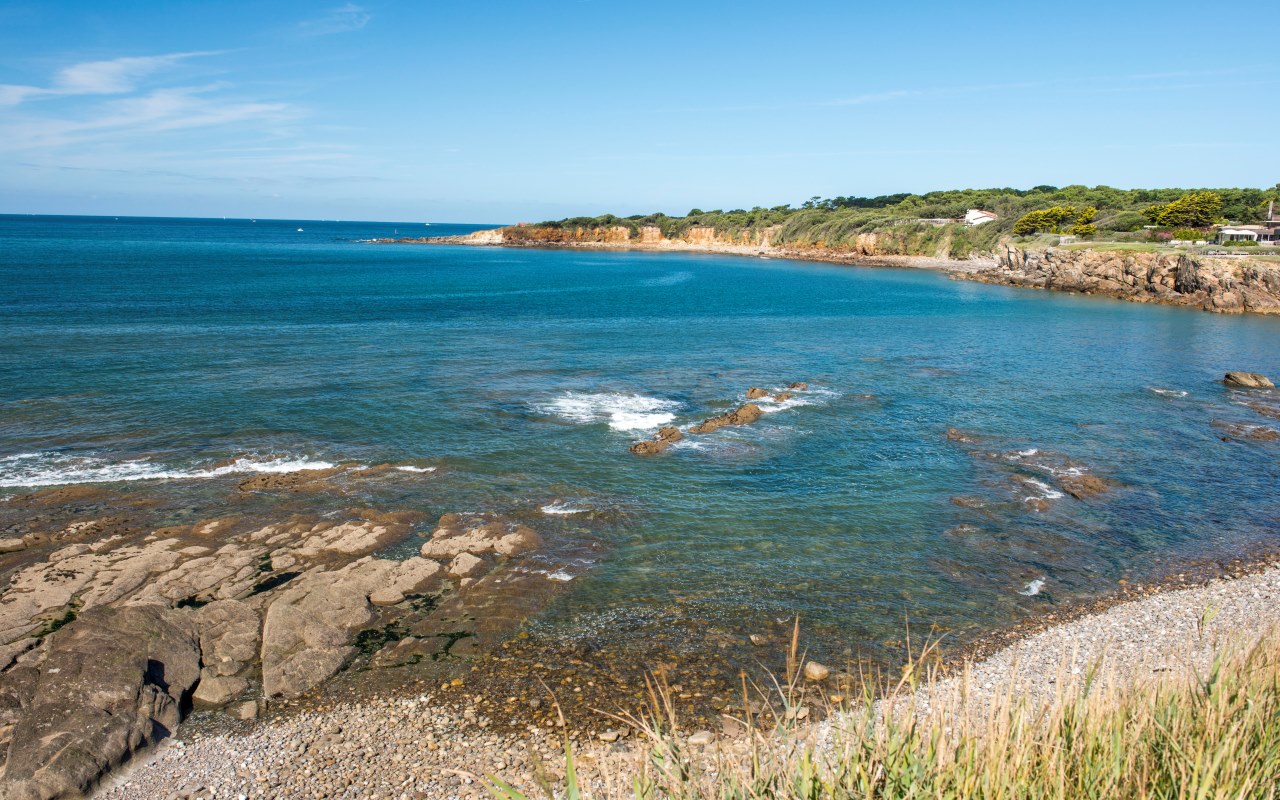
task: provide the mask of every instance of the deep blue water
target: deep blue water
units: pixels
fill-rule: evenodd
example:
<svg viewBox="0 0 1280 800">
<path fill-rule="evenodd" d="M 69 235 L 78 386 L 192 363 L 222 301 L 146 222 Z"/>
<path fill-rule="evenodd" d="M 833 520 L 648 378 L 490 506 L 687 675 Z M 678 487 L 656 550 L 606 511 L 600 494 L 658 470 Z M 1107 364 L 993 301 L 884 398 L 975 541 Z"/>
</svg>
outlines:
<svg viewBox="0 0 1280 800">
<path fill-rule="evenodd" d="M 1097 594 L 1177 559 L 1230 556 L 1280 535 L 1280 443 L 1223 438 L 1228 424 L 1277 424 L 1244 405 L 1251 397 L 1216 382 L 1230 368 L 1280 375 L 1280 318 L 1233 316 L 959 282 L 932 272 L 859 268 L 720 256 L 375 245 L 359 241 L 378 236 L 452 234 L 484 227 L 385 223 L 0 217 L 0 495 L 56 483 L 132 479 L 112 486 L 166 497 L 179 514 L 211 514 L 229 493 L 216 466 L 239 458 L 237 469 L 352 462 L 439 468 L 367 501 L 428 511 L 497 511 L 529 518 L 555 543 L 585 536 L 601 544 L 598 557 L 569 564 L 572 587 L 539 624 L 640 635 L 675 615 L 733 628 L 799 615 L 833 642 L 868 648 L 901 634 L 904 620 L 964 632 L 987 630 L 1058 602 Z M 633 458 L 626 447 L 669 418 L 681 426 L 734 407 L 750 385 L 776 389 L 794 380 L 811 386 L 753 426 L 692 438 L 658 458 Z M 1107 477 L 1117 488 L 1091 501 L 1058 496 L 1053 472 L 1075 469 Z M 947 440 L 948 427 L 980 437 L 974 446 Z M 316 497 L 305 502 L 350 506 L 352 497 Z M 1039 595 L 1020 594 L 1035 579 L 1045 582 Z M 981 508 L 957 506 L 954 497 L 978 498 Z"/>
</svg>

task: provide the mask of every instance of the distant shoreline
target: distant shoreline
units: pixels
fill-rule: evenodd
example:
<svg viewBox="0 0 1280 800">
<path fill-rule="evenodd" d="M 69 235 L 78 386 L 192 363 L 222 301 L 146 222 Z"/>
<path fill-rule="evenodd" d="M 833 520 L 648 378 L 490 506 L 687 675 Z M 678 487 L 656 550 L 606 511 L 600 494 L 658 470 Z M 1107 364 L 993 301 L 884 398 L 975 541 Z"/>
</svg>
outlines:
<svg viewBox="0 0 1280 800">
<path fill-rule="evenodd" d="M 947 272 L 969 273 L 996 267 L 996 258 L 981 258 L 965 260 L 911 255 L 869 255 L 814 248 L 798 248 L 717 243 L 694 243 L 666 240 L 660 243 L 579 241 L 573 242 L 528 242 L 502 241 L 476 235 L 499 232 L 501 228 L 465 236 L 457 236 L 381 239 L 371 240 L 375 244 L 448 245 L 556 250 L 627 251 L 669 253 L 693 253 L 830 263 L 855 266 L 922 269 Z"/>
</svg>

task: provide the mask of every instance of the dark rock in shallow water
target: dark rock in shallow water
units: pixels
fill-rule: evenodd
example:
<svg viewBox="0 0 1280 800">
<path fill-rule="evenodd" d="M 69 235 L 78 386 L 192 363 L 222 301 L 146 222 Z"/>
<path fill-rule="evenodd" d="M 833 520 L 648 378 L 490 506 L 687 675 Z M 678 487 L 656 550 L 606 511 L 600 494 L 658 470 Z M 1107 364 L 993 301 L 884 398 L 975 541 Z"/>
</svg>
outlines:
<svg viewBox="0 0 1280 800">
<path fill-rule="evenodd" d="M 1274 388 L 1273 382 L 1265 376 L 1255 373 L 1234 371 L 1228 373 L 1224 376 L 1223 383 L 1228 386 L 1247 388 L 1252 388 L 1267 389 Z"/>
<path fill-rule="evenodd" d="M 1058 478 L 1058 482 L 1062 489 L 1076 499 L 1082 500 L 1110 491 L 1111 483 L 1105 479 L 1087 473 L 1062 475 Z"/>
<path fill-rule="evenodd" d="M 24 710 L 10 734 L 0 796 L 14 800 L 41 800 L 79 796 L 107 771 L 125 760 L 131 753 L 170 734 L 178 725 L 184 700 L 200 673 L 198 637 L 189 615 L 156 606 L 95 607 L 50 636 L 39 664 L 20 664 L 4 676 L 25 686 L 20 699 Z"/>
<path fill-rule="evenodd" d="M 753 423 L 761 417 L 762 412 L 759 406 L 752 403 L 748 403 L 731 412 L 705 420 L 701 423 L 689 429 L 690 432 L 696 434 L 709 433 L 729 425 L 743 425 Z"/>
</svg>

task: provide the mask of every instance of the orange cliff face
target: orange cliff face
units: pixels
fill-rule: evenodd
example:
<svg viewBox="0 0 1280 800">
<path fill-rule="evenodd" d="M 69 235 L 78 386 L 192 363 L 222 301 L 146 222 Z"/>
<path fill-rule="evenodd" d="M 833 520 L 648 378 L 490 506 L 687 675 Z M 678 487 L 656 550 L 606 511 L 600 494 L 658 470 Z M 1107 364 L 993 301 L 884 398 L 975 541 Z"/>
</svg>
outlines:
<svg viewBox="0 0 1280 800">
<path fill-rule="evenodd" d="M 709 226 L 694 226 L 682 236 L 669 240 L 657 226 L 642 226 L 635 236 L 629 227 L 619 225 L 599 228 L 563 228 L 540 226 L 516 226 L 477 232 L 461 238 L 472 244 L 564 244 L 610 244 L 614 245 L 712 247 L 720 246 L 739 247 L 745 246 L 767 248 L 771 246 L 771 240 L 778 227 L 745 230 L 737 233 L 721 231 Z"/>
</svg>

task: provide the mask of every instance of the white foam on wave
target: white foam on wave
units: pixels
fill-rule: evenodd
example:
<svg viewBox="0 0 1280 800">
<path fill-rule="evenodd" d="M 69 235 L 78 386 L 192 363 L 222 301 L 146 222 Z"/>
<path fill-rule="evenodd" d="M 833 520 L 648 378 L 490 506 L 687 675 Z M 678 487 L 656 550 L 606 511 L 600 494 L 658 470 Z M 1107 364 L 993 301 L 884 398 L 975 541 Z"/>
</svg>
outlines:
<svg viewBox="0 0 1280 800">
<path fill-rule="evenodd" d="M 304 470 L 327 469 L 337 466 L 331 462 L 287 457 L 263 458 L 245 456 L 218 467 L 202 469 L 179 470 L 144 458 L 115 461 L 95 456 L 76 456 L 54 453 L 38 452 L 20 454 L 0 459 L 0 488 L 36 487 L 91 483 L 104 483 L 151 480 L 207 479 L 236 473 L 286 473 Z"/>
<path fill-rule="evenodd" d="M 1034 596 L 1040 593 L 1040 592 L 1047 582 L 1044 578 L 1037 578 L 1028 583 L 1023 591 L 1020 591 L 1019 594 L 1025 596 Z"/>
<path fill-rule="evenodd" d="M 754 400 L 747 400 L 743 397 L 744 402 L 754 403 L 761 409 L 762 413 L 774 413 L 799 407 L 821 405 L 833 398 L 838 397 L 839 393 L 824 389 L 791 389 L 780 387 L 771 390 L 768 396 Z M 790 394 L 791 396 L 784 400 L 776 400 L 775 395 Z"/>
<path fill-rule="evenodd" d="M 694 276 L 692 272 L 682 271 L 643 281 L 642 285 L 648 287 L 658 287 L 678 285 L 692 280 Z"/>
<path fill-rule="evenodd" d="M 679 404 L 674 401 L 635 394 L 615 393 L 584 393 L 570 392 L 536 407 L 541 411 L 555 415 L 572 422 L 586 424 L 607 422 L 610 428 L 621 431 L 656 429 L 673 421 Z"/>
<path fill-rule="evenodd" d="M 395 470 L 412 473 L 430 473 L 436 471 L 436 467 L 422 467 L 411 465 L 403 465 L 395 467 Z"/>
<path fill-rule="evenodd" d="M 1032 478 L 1024 477 L 1020 480 L 1025 484 L 1033 487 L 1040 491 L 1040 495 L 1033 497 L 1029 497 L 1024 500 L 1028 501 L 1035 499 L 1040 499 L 1053 500 L 1060 499 L 1065 496 L 1062 492 L 1055 489 L 1043 482 Z"/>
<path fill-rule="evenodd" d="M 545 514 L 552 515 L 569 515 L 588 512 L 591 509 L 584 507 L 576 506 L 566 502 L 553 502 L 540 507 L 540 511 Z"/>
<path fill-rule="evenodd" d="M 572 581 L 576 577 L 563 570 L 558 570 L 548 574 L 547 579 L 564 582 Z"/>
<path fill-rule="evenodd" d="M 1151 386 L 1153 387 L 1147 387 L 1149 391 L 1161 396 L 1178 398 L 1182 398 L 1188 395 L 1188 391 Z"/>
</svg>

